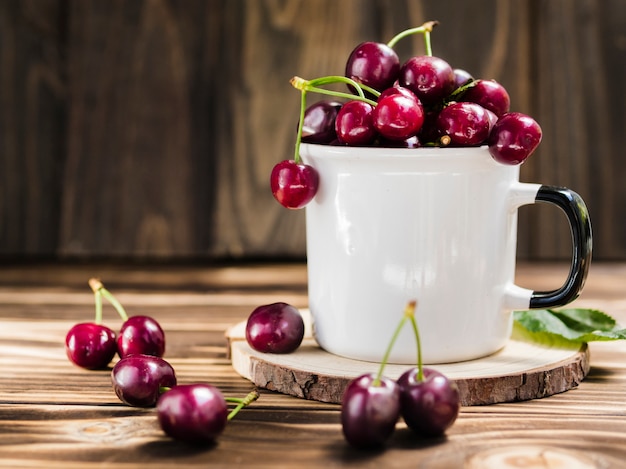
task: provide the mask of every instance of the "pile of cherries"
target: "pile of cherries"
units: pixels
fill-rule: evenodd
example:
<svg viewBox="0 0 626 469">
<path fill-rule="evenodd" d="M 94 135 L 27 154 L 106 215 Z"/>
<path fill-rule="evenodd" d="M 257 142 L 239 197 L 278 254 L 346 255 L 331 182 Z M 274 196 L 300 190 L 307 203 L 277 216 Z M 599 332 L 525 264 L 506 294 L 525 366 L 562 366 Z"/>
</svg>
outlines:
<svg viewBox="0 0 626 469">
<path fill-rule="evenodd" d="M 163 357 L 165 350 L 165 334 L 157 321 L 147 316 L 128 316 L 120 302 L 105 288 L 100 280 L 93 278 L 88 282 L 95 294 L 95 321 L 74 325 L 66 335 L 66 352 L 70 361 L 80 367 L 92 370 L 107 368 L 117 352 L 120 358 L 112 368 L 111 379 L 114 392 L 123 403 L 136 407 L 157 407 L 157 417 L 163 431 L 172 438 L 191 443 L 211 443 L 223 432 L 228 420 L 232 419 L 240 410 L 258 398 L 258 391 L 253 391 L 244 398 L 226 398 L 219 389 L 211 384 L 199 383 L 178 385 L 174 368 Z M 102 324 L 102 300 L 103 296 L 112 304 L 124 322 L 117 338 L 115 332 Z M 236 407 L 228 412 L 228 402 L 235 403 Z"/>
<path fill-rule="evenodd" d="M 279 162 L 272 170 L 270 183 L 273 195 L 283 206 L 293 209 L 303 208 L 315 196 L 319 183 L 319 177 L 314 167 L 301 163 L 299 152 L 300 142 L 332 145 L 357 146 L 377 146 L 406 148 L 486 145 L 495 161 L 502 164 L 520 165 L 537 149 L 542 137 L 541 128 L 533 118 L 522 113 L 510 111 L 510 98 L 506 89 L 495 80 L 475 79 L 467 71 L 453 67 L 443 59 L 432 55 L 430 34 L 437 22 L 431 21 L 419 27 L 401 32 L 387 43 L 365 42 L 358 45 L 348 57 L 344 76 L 331 76 L 307 80 L 295 76 L 291 81 L 292 85 L 302 93 L 300 117 L 294 159 Z M 393 47 L 399 40 L 411 34 L 423 34 L 426 54 L 412 57 L 401 64 Z M 309 91 L 344 99 L 344 101 L 323 100 L 306 107 L 306 96 Z M 323 87 L 333 83 L 346 83 L 351 93 L 328 90 Z"/>
</svg>

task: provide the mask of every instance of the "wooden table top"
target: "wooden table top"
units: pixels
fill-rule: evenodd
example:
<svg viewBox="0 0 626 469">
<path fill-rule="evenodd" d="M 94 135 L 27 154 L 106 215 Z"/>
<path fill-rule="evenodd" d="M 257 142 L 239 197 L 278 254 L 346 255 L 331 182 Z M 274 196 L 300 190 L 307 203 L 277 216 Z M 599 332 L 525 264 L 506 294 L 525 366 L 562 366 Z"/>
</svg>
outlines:
<svg viewBox="0 0 626 469">
<path fill-rule="evenodd" d="M 373 452 L 355 451 L 344 442 L 339 421 L 339 406 L 301 399 L 261 389 L 259 400 L 233 418 L 216 444 L 209 447 L 192 447 L 168 439 L 158 427 L 154 409 L 132 408 L 121 403 L 111 389 L 110 371 L 87 371 L 70 364 L 64 353 L 64 335 L 74 323 L 93 320 L 93 295 L 87 284 L 89 277 L 99 277 L 131 314 L 150 314 L 160 322 L 167 335 L 166 359 L 175 367 L 179 383 L 208 382 L 216 385 L 229 397 L 244 397 L 254 386 L 234 371 L 226 353 L 225 329 L 245 319 L 255 306 L 281 300 L 299 307 L 307 307 L 306 268 L 302 264 L 207 266 L 104 264 L 81 263 L 68 265 L 6 265 L 0 268 L 0 466 L 50 468 L 130 467 L 221 466 L 313 467 L 326 466 L 454 468 L 511 467 L 538 468 L 556 467 L 555 461 L 566 461 L 565 468 L 626 467 L 626 342 L 590 343 L 591 370 L 580 386 L 562 394 L 531 401 L 462 408 L 459 418 L 443 439 L 419 440 L 401 422 L 385 450 Z M 626 325 L 626 264 L 592 264 L 586 287 L 575 305 L 602 309 Z M 559 264 L 525 264 L 518 266 L 518 283 L 529 288 L 546 289 L 558 286 L 565 277 L 567 266 Z M 121 323 L 112 307 L 104 303 L 105 322 L 115 330 Z"/>
</svg>

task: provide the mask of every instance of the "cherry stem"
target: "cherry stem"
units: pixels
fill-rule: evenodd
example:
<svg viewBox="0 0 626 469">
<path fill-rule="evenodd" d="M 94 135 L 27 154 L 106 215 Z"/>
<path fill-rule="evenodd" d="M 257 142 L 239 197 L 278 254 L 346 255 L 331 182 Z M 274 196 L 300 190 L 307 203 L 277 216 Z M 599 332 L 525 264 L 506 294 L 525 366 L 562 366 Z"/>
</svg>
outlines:
<svg viewBox="0 0 626 469">
<path fill-rule="evenodd" d="M 302 135 L 304 118 L 307 105 L 307 92 L 314 92 L 331 96 L 353 100 L 358 100 L 366 102 L 372 106 L 376 106 L 376 102 L 365 97 L 364 90 L 376 97 L 380 96 L 380 92 L 368 86 L 358 83 L 354 80 L 344 76 L 326 76 L 310 80 L 306 80 L 300 77 L 296 76 L 289 80 L 293 87 L 301 91 L 301 97 L 300 116 L 298 125 L 294 155 L 294 160 L 298 165 L 300 162 L 300 147 Z M 350 85 L 357 91 L 358 95 L 324 89 L 321 86 L 336 83 L 344 83 Z"/>
<path fill-rule="evenodd" d="M 387 44 L 388 47 L 392 48 L 402 39 L 410 35 L 421 33 L 424 35 L 425 51 L 427 56 L 432 56 L 432 47 L 430 38 L 430 34 L 435 26 L 436 26 L 440 23 L 437 21 L 428 21 L 419 27 L 408 29 L 399 33 L 390 40 Z"/>
<path fill-rule="evenodd" d="M 126 312 L 120 302 L 105 288 L 100 280 L 92 277 L 89 281 L 90 286 L 96 295 L 100 294 L 110 302 L 116 310 L 121 318 L 124 322 L 128 320 L 128 316 Z"/>
<path fill-rule="evenodd" d="M 413 329 L 416 341 L 417 353 L 417 370 L 418 368 L 417 379 L 419 381 L 424 381 L 423 367 L 421 345 L 419 330 L 417 322 L 415 318 L 415 313 L 417 302 L 414 300 L 408 303 L 405 309 L 405 318 L 409 318 Z"/>
<path fill-rule="evenodd" d="M 230 420 L 236 416 L 240 410 L 251 403 L 255 401 L 259 398 L 259 392 L 255 389 L 249 393 L 246 397 L 242 399 L 238 398 L 225 398 L 226 402 L 238 403 L 238 405 L 231 411 L 227 417 L 227 420 Z"/>
<path fill-rule="evenodd" d="M 456 101 L 456 98 L 463 94 L 464 92 L 478 84 L 478 80 L 471 80 L 459 87 L 450 94 L 447 99 L 446 99 L 444 104 L 454 101 Z"/>
<path fill-rule="evenodd" d="M 373 106 L 376 106 L 376 101 L 369 99 L 365 97 L 364 90 L 377 97 L 380 95 L 380 92 L 366 85 L 361 84 L 350 78 L 342 76 L 329 76 L 308 80 L 296 76 L 291 79 L 290 82 L 294 88 L 301 90 L 310 91 L 331 96 L 353 100 L 358 100 L 363 101 Z M 325 85 L 334 83 L 344 83 L 350 85 L 356 89 L 357 95 L 333 90 L 329 90 L 319 87 Z"/>
<path fill-rule="evenodd" d="M 101 294 L 99 290 L 94 291 L 95 307 L 95 323 L 98 324 L 102 324 L 103 317 L 102 310 L 102 298 Z"/>
<path fill-rule="evenodd" d="M 395 343 L 405 323 L 408 318 L 406 314 L 405 314 L 400 321 L 395 330 L 390 341 L 381 361 L 379 369 L 377 374 L 375 378 L 372 383 L 372 386 L 379 386 L 383 375 L 383 371 L 388 361 L 390 354 Z"/>
<path fill-rule="evenodd" d="M 300 163 L 300 147 L 302 136 L 304 120 L 305 116 L 306 104 L 306 99 L 307 91 L 303 89 L 301 92 L 301 104 L 300 115 L 297 132 L 295 150 L 294 159 L 297 165 Z"/>
</svg>

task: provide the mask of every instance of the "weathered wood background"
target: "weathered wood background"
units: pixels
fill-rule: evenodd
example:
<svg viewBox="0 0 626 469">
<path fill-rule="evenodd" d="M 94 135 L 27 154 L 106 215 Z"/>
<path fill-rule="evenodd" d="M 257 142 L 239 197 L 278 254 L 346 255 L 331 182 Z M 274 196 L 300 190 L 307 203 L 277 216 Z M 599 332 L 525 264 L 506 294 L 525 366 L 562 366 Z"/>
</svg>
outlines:
<svg viewBox="0 0 626 469">
<path fill-rule="evenodd" d="M 622 211 L 626 201 L 624 178 L 626 51 L 626 4 L 621 0 L 489 0 L 459 1 L 376 0 L 3 0 L 0 4 L 0 255 L 4 258 L 242 258 L 303 257 L 305 248 L 303 212 L 286 211 L 273 200 L 267 182 L 273 164 L 291 155 L 300 97 L 287 81 L 295 74 L 308 78 L 342 73 L 347 55 L 362 40 L 387 41 L 397 32 L 434 18 L 442 22 L 433 34 L 434 53 L 480 77 L 497 79 L 509 89 L 514 109 L 534 115 L 544 129 L 544 140 L 538 152 L 522 167 L 522 180 L 567 186 L 579 192 L 588 203 L 594 228 L 596 259 L 626 259 L 626 226 Z M 519 256 L 526 259 L 567 259 L 570 250 L 564 217 L 551 207 L 525 207 L 520 212 Z M 420 38 L 403 40 L 397 48 L 402 59 L 420 51 Z"/>
</svg>

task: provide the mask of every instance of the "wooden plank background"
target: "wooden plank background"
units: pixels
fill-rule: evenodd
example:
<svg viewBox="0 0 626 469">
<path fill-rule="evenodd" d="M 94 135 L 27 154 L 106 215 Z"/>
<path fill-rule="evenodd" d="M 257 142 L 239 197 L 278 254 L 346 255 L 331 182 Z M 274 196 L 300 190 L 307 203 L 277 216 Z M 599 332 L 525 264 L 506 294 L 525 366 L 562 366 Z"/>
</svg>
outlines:
<svg viewBox="0 0 626 469">
<path fill-rule="evenodd" d="M 348 54 L 359 41 L 369 40 L 388 41 L 396 32 L 434 18 L 442 22 L 433 34 L 434 53 L 480 77 L 497 79 L 509 89 L 514 109 L 534 115 L 544 129 L 544 140 L 537 153 L 521 168 L 523 181 L 569 186 L 581 194 L 589 206 L 594 229 L 596 259 L 626 259 L 626 229 L 621 210 L 626 200 L 622 155 L 625 144 L 626 6 L 621 0 L 438 1 L 392 0 L 109 0 L 5 0 L 0 3 L 0 258 L 83 258 L 112 257 L 137 259 L 302 258 L 305 250 L 304 213 L 284 210 L 272 199 L 267 182 L 273 164 L 291 156 L 300 97 L 287 81 L 295 74 L 309 78 L 342 72 Z M 519 255 L 525 259 L 564 259 L 570 255 L 565 219 L 551 207 L 522 207 L 520 218 Z M 402 60 L 421 51 L 419 38 L 403 40 L 397 48 Z"/>
</svg>

